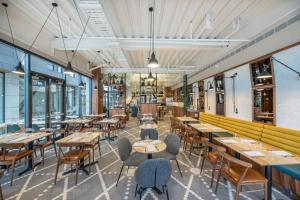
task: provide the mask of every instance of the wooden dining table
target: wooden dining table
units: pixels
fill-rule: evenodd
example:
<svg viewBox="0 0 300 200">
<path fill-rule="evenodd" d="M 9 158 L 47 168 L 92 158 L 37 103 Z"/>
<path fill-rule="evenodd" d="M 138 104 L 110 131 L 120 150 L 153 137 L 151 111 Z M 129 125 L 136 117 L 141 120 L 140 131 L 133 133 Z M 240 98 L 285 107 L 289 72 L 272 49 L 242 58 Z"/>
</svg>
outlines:
<svg viewBox="0 0 300 200">
<path fill-rule="evenodd" d="M 113 141 L 115 137 L 116 137 L 118 136 L 111 137 L 110 133 L 110 129 L 112 125 L 117 125 L 115 124 L 119 123 L 120 119 L 118 118 L 106 118 L 102 120 L 94 123 L 95 124 L 103 125 L 107 126 L 108 130 L 107 131 L 108 136 L 100 140 L 104 140 Z"/>
<path fill-rule="evenodd" d="M 158 127 L 158 125 L 154 123 L 150 123 L 152 124 L 143 124 L 138 127 L 141 129 L 157 129 Z"/>
<path fill-rule="evenodd" d="M 258 141 L 244 137 L 218 137 L 213 139 L 215 140 L 224 146 L 236 152 L 236 157 L 240 158 L 240 154 L 255 163 L 265 168 L 265 176 L 268 181 L 268 185 L 267 189 L 268 193 L 268 200 L 272 200 L 272 166 L 281 165 L 287 165 L 300 164 L 300 156 L 293 154 L 281 149 L 265 143 L 260 141 Z"/>
<path fill-rule="evenodd" d="M 68 146 L 73 147 L 71 146 L 83 148 L 86 144 L 90 144 L 101 136 L 102 132 L 76 132 L 72 134 L 57 141 L 56 142 L 56 143 L 58 146 L 62 144 L 66 145 L 64 146 Z M 80 170 L 84 171 L 87 174 L 89 174 L 87 170 L 85 168 L 89 166 L 90 165 L 84 165 L 84 163 L 82 160 L 82 165 L 80 166 Z M 71 170 L 64 172 L 63 175 L 74 172 L 77 169 L 71 169 Z M 91 165 L 98 163 L 98 159 L 90 164 Z"/>
<path fill-rule="evenodd" d="M 183 116 L 185 117 L 176 117 L 178 120 L 185 124 L 190 123 L 197 123 L 201 122 L 197 119 L 191 117 L 187 117 Z"/>
<path fill-rule="evenodd" d="M 85 124 L 89 124 L 94 120 L 92 119 L 83 119 L 79 118 L 77 119 L 71 119 L 60 121 L 60 124 L 63 124 L 69 127 L 71 125 L 80 125 L 80 127 L 84 127 Z"/>
<path fill-rule="evenodd" d="M 33 142 L 39 139 L 46 138 L 54 134 L 53 132 L 45 132 L 29 133 L 21 132 L 19 133 L 15 133 L 5 134 L 0 136 L 0 149 L 4 145 L 6 146 L 10 144 L 13 146 L 20 145 L 20 146 L 24 146 L 28 145 L 28 149 L 31 150 L 33 150 Z M 25 173 L 32 170 L 32 168 L 42 163 L 40 161 L 34 164 L 34 166 L 32 166 L 32 157 L 29 157 L 28 165 L 26 169 L 20 172 L 19 175 L 20 176 Z"/>
<path fill-rule="evenodd" d="M 199 132 L 206 134 L 207 134 L 207 136 L 209 140 L 209 142 L 212 142 L 213 138 L 213 133 L 217 133 L 226 132 L 228 131 L 224 129 L 213 125 L 208 123 L 204 123 L 200 122 L 202 123 L 196 123 L 198 124 L 194 123 L 188 125 Z M 209 152 L 210 151 L 213 149 L 209 148 Z"/>
</svg>

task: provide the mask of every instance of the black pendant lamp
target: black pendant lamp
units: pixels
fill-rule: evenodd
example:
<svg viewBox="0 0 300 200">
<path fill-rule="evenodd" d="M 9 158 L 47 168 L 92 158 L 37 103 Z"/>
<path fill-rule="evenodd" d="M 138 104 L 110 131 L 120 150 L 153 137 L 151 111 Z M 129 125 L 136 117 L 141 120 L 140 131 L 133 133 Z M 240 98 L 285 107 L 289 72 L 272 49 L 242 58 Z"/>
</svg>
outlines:
<svg viewBox="0 0 300 200">
<path fill-rule="evenodd" d="M 98 89 L 97 85 L 95 84 L 94 88 L 92 89 L 95 91 L 99 90 Z"/>
<path fill-rule="evenodd" d="M 70 61 L 67 63 L 67 67 L 65 68 L 64 69 L 64 74 L 72 76 L 74 75 L 74 70 L 73 70 L 71 62 Z"/>
<path fill-rule="evenodd" d="M 85 85 L 82 80 L 81 80 L 79 84 L 79 88 L 83 89 L 85 86 Z"/>
<path fill-rule="evenodd" d="M 262 79 L 271 78 L 272 76 L 268 71 L 268 69 L 267 71 L 268 66 L 264 64 L 263 67 L 264 65 L 263 72 L 258 75 L 257 77 L 258 79 Z"/>
<path fill-rule="evenodd" d="M 214 90 L 214 88 L 212 84 L 213 83 L 210 83 L 209 88 L 210 91 Z"/>
<path fill-rule="evenodd" d="M 25 74 L 24 67 L 20 61 L 19 61 L 17 66 L 16 66 L 12 72 L 13 73 L 21 75 L 24 75 Z"/>
<path fill-rule="evenodd" d="M 158 61 L 155 55 L 154 46 L 154 11 L 153 7 L 151 7 L 149 8 L 150 16 L 150 49 L 151 55 L 148 63 L 148 67 L 151 68 L 155 68 L 159 67 Z"/>
<path fill-rule="evenodd" d="M 147 79 L 149 81 L 154 81 L 155 79 L 153 76 L 151 70 L 150 72 Z"/>
</svg>

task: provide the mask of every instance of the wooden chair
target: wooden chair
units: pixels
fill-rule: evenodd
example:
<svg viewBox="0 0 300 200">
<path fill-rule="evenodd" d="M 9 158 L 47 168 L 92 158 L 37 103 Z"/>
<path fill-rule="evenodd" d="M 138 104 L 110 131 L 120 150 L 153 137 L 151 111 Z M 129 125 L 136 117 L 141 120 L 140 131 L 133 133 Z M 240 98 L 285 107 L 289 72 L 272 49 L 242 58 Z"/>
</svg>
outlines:
<svg viewBox="0 0 300 200">
<path fill-rule="evenodd" d="M 56 157 L 57 157 L 57 151 L 55 141 L 55 133 L 54 129 L 50 128 L 46 129 L 45 128 L 45 132 L 50 132 L 48 133 L 52 132 L 53 135 L 50 136 L 43 140 L 38 140 L 37 143 L 34 144 L 35 149 L 40 149 L 40 151 L 42 159 L 42 164 L 44 167 L 45 153 L 45 149 L 50 146 L 53 145 Z"/>
<path fill-rule="evenodd" d="M 0 200 L 4 200 L 2 192 L 2 188 L 0 183 Z M 0 181 L 3 176 L 4 172 L 2 169 L 0 172 Z"/>
<path fill-rule="evenodd" d="M 33 165 L 32 171 L 34 171 L 34 152 L 33 150 L 29 150 L 27 146 L 23 144 L 19 143 L 21 144 L 1 144 L 2 152 L 2 153 L 0 156 L 0 161 L 1 165 L 6 165 L 7 167 L 11 165 L 12 166 L 11 177 L 11 181 L 10 185 L 12 186 L 13 182 L 13 179 L 15 170 L 15 166 L 16 162 L 24 158 L 31 156 L 32 158 L 32 167 Z"/>
<path fill-rule="evenodd" d="M 217 171 L 217 165 L 220 164 L 220 159 L 219 153 L 222 152 L 226 152 L 226 149 L 220 146 L 218 146 L 214 144 L 209 142 L 210 141 L 205 141 L 204 143 L 205 147 L 201 163 L 201 167 L 200 174 L 202 173 L 205 161 L 207 161 L 211 164 L 213 169 L 212 171 L 211 184 L 211 188 L 213 185 L 214 180 L 216 169 Z M 209 150 L 211 147 L 212 151 L 210 152 Z"/>
<path fill-rule="evenodd" d="M 73 163 L 76 167 L 76 176 L 75 183 L 77 186 L 78 178 L 78 172 L 81 165 L 84 164 L 84 158 L 87 157 L 88 157 L 89 161 L 89 174 L 91 169 L 90 164 L 91 159 L 90 158 L 90 151 L 85 149 L 85 145 L 76 143 L 72 144 L 58 144 L 59 150 L 57 165 L 55 175 L 54 183 L 56 186 L 56 183 L 59 167 L 62 164 L 70 164 L 72 168 Z M 74 149 L 66 151 L 68 152 L 63 152 L 62 148 L 64 148 L 65 147 L 69 147 L 67 148 L 74 147 L 76 148 Z"/>
<path fill-rule="evenodd" d="M 199 132 L 190 127 L 189 126 L 190 135 L 191 135 L 188 139 L 188 140 L 190 143 L 190 149 L 189 158 L 190 158 L 192 151 L 196 148 L 200 149 L 205 142 L 208 142 L 208 138 L 204 137 L 201 136 Z"/>
<path fill-rule="evenodd" d="M 180 143 L 183 139 L 184 141 L 184 139 L 186 132 L 186 125 L 178 121 L 175 122 L 177 127 L 178 127 L 178 132 L 177 133 L 180 138 Z"/>
<path fill-rule="evenodd" d="M 236 187 L 235 200 L 238 200 L 240 191 L 242 186 L 247 185 L 263 185 L 264 187 L 264 199 L 267 199 L 267 179 L 262 175 L 256 171 L 252 169 L 252 164 L 235 158 L 224 152 L 220 152 L 221 160 L 221 165 L 218 176 L 217 181 L 215 192 L 216 193 L 217 193 L 218 185 L 221 175 L 223 177 Z M 250 192 L 255 192 L 258 190 L 254 190 Z M 251 191 L 246 191 L 249 192 Z"/>
<path fill-rule="evenodd" d="M 95 149 L 98 145 L 99 155 L 101 157 L 100 139 L 100 135 L 97 140 L 96 139 L 93 143 L 87 144 L 86 143 L 85 147 L 91 150 L 92 150 L 93 163 L 94 161 L 95 163 Z M 94 128 L 88 128 L 90 129 L 86 129 L 85 132 L 94 132 L 99 131 L 98 129 Z"/>
</svg>

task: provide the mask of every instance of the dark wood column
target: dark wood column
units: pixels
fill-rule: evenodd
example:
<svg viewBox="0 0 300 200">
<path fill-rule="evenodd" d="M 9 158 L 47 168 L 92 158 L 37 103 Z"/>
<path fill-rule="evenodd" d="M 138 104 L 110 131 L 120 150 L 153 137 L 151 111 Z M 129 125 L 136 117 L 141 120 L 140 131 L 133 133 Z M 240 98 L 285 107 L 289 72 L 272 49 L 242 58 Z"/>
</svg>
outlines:
<svg viewBox="0 0 300 200">
<path fill-rule="evenodd" d="M 95 70 L 94 70 L 92 74 L 93 74 L 92 85 L 92 113 L 94 114 L 98 114 L 103 113 L 103 83 L 102 78 L 103 80 L 103 76 L 101 73 L 101 69 L 97 69 Z M 96 85 L 97 89 L 97 90 L 94 89 Z"/>
</svg>

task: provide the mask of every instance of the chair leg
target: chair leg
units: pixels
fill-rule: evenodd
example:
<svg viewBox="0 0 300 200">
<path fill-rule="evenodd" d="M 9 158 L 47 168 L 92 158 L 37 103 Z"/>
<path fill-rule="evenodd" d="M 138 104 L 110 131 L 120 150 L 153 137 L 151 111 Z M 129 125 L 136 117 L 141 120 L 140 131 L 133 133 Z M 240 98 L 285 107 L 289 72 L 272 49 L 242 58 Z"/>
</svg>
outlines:
<svg viewBox="0 0 300 200">
<path fill-rule="evenodd" d="M 213 165 L 213 168 L 211 182 L 211 187 L 213 187 L 214 178 L 217 164 Z"/>
<path fill-rule="evenodd" d="M 57 177 L 60 163 L 58 159 L 55 175 L 54 183 L 56 186 Z"/>
<path fill-rule="evenodd" d="M 78 179 L 78 173 L 80 165 L 80 161 L 78 161 L 76 167 L 76 174 L 75 185 L 77 185 Z"/>
<path fill-rule="evenodd" d="M 190 149 L 189 158 L 190 158 L 193 148 L 193 141 L 190 145 Z"/>
<path fill-rule="evenodd" d="M 167 200 L 169 200 L 168 188 L 166 184 L 165 186 L 166 190 Z"/>
<path fill-rule="evenodd" d="M 216 195 L 217 193 L 217 191 L 220 179 L 221 174 L 220 171 L 219 171 L 216 184 L 215 193 Z"/>
<path fill-rule="evenodd" d="M 53 144 L 56 157 L 57 157 L 57 152 L 56 145 L 55 141 Z"/>
<path fill-rule="evenodd" d="M 134 196 L 136 197 L 138 186 L 138 184 L 136 184 L 135 195 Z"/>
<path fill-rule="evenodd" d="M 34 163 L 35 159 L 33 153 L 31 155 L 32 168 L 32 172 L 34 172 L 35 168 L 34 170 L 35 166 L 35 161 Z"/>
<path fill-rule="evenodd" d="M 240 199 L 239 198 L 240 186 L 239 183 L 236 188 L 235 199 L 236 200 Z"/>
<path fill-rule="evenodd" d="M 42 166 L 44 167 L 45 153 L 45 149 L 43 148 L 41 148 L 42 156 Z"/>
<path fill-rule="evenodd" d="M 101 158 L 101 150 L 100 143 L 100 139 L 98 139 L 98 143 L 99 155 Z"/>
<path fill-rule="evenodd" d="M 177 159 L 175 159 L 175 160 L 177 164 L 178 169 L 181 175 L 181 177 L 183 177 L 179 164 Z"/>
<path fill-rule="evenodd" d="M 91 159 L 90 152 L 88 156 L 89 162 L 89 175 L 91 172 Z"/>
<path fill-rule="evenodd" d="M 11 179 L 10 187 L 11 185 L 12 187 L 14 174 L 15 170 L 15 160 L 13 160 L 12 165 Z"/>
<path fill-rule="evenodd" d="M 117 181 L 116 186 L 117 187 L 121 174 L 124 167 L 124 164 L 123 164 L 120 171 Z"/>
<path fill-rule="evenodd" d="M 268 180 L 266 180 L 264 184 L 264 199 L 266 200 L 268 197 L 268 193 L 267 189 L 268 185 Z"/>
<path fill-rule="evenodd" d="M 204 165 L 205 159 L 205 157 L 203 156 L 201 165 L 200 174 L 202 173 Z"/>
<path fill-rule="evenodd" d="M 95 157 L 94 153 L 95 151 L 93 146 L 92 150 L 92 154 L 93 162 L 95 162 Z"/>
<path fill-rule="evenodd" d="M 2 188 L 0 184 L 0 200 L 4 200 L 2 192 Z"/>
</svg>

